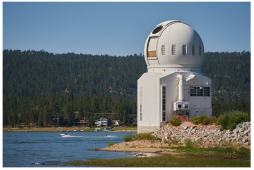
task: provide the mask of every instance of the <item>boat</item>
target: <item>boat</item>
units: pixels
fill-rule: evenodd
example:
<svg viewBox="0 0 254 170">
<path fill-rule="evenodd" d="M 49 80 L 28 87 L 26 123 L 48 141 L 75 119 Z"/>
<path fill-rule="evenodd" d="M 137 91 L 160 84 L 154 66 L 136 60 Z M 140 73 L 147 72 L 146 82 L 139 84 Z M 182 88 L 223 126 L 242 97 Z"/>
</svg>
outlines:
<svg viewBox="0 0 254 170">
<path fill-rule="evenodd" d="M 95 128 L 94 132 L 101 132 L 102 131 L 101 128 Z"/>
<path fill-rule="evenodd" d="M 70 135 L 66 133 L 61 133 L 60 135 L 63 137 L 70 137 Z"/>
<path fill-rule="evenodd" d="M 111 131 L 113 129 L 111 128 L 104 128 L 104 131 L 107 132 Z"/>
<path fill-rule="evenodd" d="M 135 153 L 135 156 L 138 157 L 146 157 L 148 155 L 141 153 Z"/>
</svg>

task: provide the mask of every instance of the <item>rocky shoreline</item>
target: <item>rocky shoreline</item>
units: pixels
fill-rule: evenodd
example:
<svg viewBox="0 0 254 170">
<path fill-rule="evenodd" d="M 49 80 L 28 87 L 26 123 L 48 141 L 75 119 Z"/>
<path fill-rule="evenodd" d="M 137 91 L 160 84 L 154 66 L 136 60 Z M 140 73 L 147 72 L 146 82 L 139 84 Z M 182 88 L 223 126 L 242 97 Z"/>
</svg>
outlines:
<svg viewBox="0 0 254 170">
<path fill-rule="evenodd" d="M 171 146 L 185 146 L 184 139 L 189 139 L 196 144 L 195 147 L 199 147 L 203 148 L 214 147 L 218 145 L 221 147 L 228 147 L 229 141 L 235 148 L 244 147 L 250 149 L 251 147 L 251 123 L 247 122 L 237 125 L 237 128 L 232 131 L 228 130 L 221 130 L 220 125 L 195 125 L 190 122 L 185 122 L 178 126 L 173 126 L 169 124 L 166 125 L 161 128 L 153 133 L 156 137 L 163 139 L 161 141 L 159 140 L 155 141 L 141 140 L 126 142 L 118 143 L 108 147 L 104 148 L 96 149 L 102 151 L 111 151 L 134 152 L 159 153 L 160 154 L 178 154 L 179 151 L 172 149 L 166 149 L 168 148 L 163 149 L 163 147 L 169 147 L 169 142 Z M 178 140 L 178 143 L 170 143 L 174 140 Z"/>
<path fill-rule="evenodd" d="M 189 124 L 184 124 L 184 123 L 180 126 L 173 126 L 169 124 L 166 125 L 157 131 L 153 132 L 155 136 L 161 138 L 162 140 L 163 141 L 171 139 L 179 139 L 183 144 L 185 139 L 191 139 L 193 143 L 199 141 L 200 144 L 205 146 L 210 144 L 211 143 L 216 143 L 218 144 L 224 141 L 228 142 L 232 142 L 233 144 L 237 144 L 247 148 L 250 148 L 251 144 L 251 123 L 249 122 L 242 123 L 237 125 L 236 129 L 232 131 L 228 130 L 221 130 L 221 129 L 220 125 L 195 125 L 189 122 L 187 123 Z"/>
</svg>

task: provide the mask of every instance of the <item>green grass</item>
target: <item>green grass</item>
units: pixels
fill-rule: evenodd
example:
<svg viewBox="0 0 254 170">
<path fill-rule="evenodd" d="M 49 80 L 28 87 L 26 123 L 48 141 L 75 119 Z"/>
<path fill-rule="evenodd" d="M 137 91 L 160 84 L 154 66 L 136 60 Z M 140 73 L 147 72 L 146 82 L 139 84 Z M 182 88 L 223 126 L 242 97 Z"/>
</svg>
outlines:
<svg viewBox="0 0 254 170">
<path fill-rule="evenodd" d="M 114 127 L 113 130 L 116 131 L 129 131 L 127 130 L 132 131 L 137 131 L 137 127 L 126 127 L 122 126 L 124 127 Z"/>
<path fill-rule="evenodd" d="M 138 158 L 131 158 L 119 159 L 101 160 L 81 161 L 70 162 L 69 164 L 77 166 L 85 166 L 83 165 L 91 166 L 95 166 L 116 167 L 250 167 L 250 157 L 247 157 L 235 159 L 214 158 L 204 157 L 197 156 L 199 157 L 192 156 L 178 157 L 167 155 L 165 156 Z"/>
<path fill-rule="evenodd" d="M 236 149 L 232 147 L 223 148 L 218 146 L 207 148 L 197 148 L 192 146 L 190 147 L 183 146 L 179 146 L 177 147 L 160 147 L 163 149 L 175 149 L 179 151 L 183 151 L 187 153 L 196 153 L 198 154 L 211 153 L 219 155 L 226 154 L 233 154 L 245 155 L 249 155 L 250 153 L 250 149 L 244 148 L 242 147 L 238 149 Z"/>
<path fill-rule="evenodd" d="M 184 142 L 187 148 L 192 148 L 194 146 L 194 142 L 192 142 L 192 140 L 188 138 L 187 140 L 186 138 Z"/>
<path fill-rule="evenodd" d="M 150 133 L 140 133 L 133 135 L 131 132 L 130 134 L 126 134 L 123 138 L 125 142 L 137 140 L 150 140 L 152 141 L 157 140 L 161 140 L 161 139 L 156 137 Z"/>
<path fill-rule="evenodd" d="M 242 147 L 238 149 L 234 148 L 228 143 L 226 148 L 218 146 L 207 148 L 198 148 L 192 145 L 196 144 L 188 139 L 185 141 L 187 144 L 187 146 L 169 147 L 160 147 L 163 149 L 173 149 L 177 150 L 179 154 L 175 156 L 169 155 L 165 155 L 156 157 L 134 158 L 117 159 L 103 160 L 80 161 L 70 162 L 69 164 L 77 166 L 94 166 L 117 167 L 250 167 L 250 150 Z M 223 157 L 229 155 L 237 155 L 237 159 L 226 159 Z M 152 149 L 154 146 L 151 146 Z"/>
</svg>

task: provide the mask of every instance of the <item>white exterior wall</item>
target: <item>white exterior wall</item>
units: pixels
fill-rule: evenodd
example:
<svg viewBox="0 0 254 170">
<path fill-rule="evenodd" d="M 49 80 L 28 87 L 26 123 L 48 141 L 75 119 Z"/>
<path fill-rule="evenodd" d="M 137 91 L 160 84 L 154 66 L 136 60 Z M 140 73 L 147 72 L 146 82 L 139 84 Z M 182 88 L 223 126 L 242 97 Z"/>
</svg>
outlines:
<svg viewBox="0 0 254 170">
<path fill-rule="evenodd" d="M 160 109 L 160 103 L 159 82 L 159 78 L 158 73 L 144 73 L 140 78 L 138 81 L 138 92 L 137 101 L 138 113 L 137 111 L 138 132 L 148 132 L 153 131 L 160 128 L 160 117 L 158 117 L 158 116 Z M 142 120 L 140 120 L 140 105 L 142 105 Z M 141 90 L 142 92 L 142 99 L 141 96 Z"/>
<path fill-rule="evenodd" d="M 167 108 L 167 121 L 170 121 L 173 117 L 174 114 L 173 109 L 173 103 L 177 101 L 179 99 L 178 92 L 177 75 L 179 74 L 183 75 L 183 79 L 187 79 L 185 78 L 191 75 L 195 75 L 195 78 L 189 81 L 184 84 L 184 101 L 190 102 L 190 117 L 192 117 L 203 114 L 208 115 L 210 118 L 212 115 L 212 106 L 211 85 L 211 79 L 199 73 L 193 72 L 176 72 L 171 74 L 170 74 L 160 79 L 161 85 L 167 85 L 167 102 L 166 100 Z M 210 87 L 210 96 L 190 96 L 190 86 L 195 86 Z"/>
<path fill-rule="evenodd" d="M 173 103 L 179 101 L 179 89 L 177 75 L 181 74 L 184 80 L 191 75 L 195 75 L 195 78 L 191 79 L 187 82 L 183 81 L 184 83 L 183 92 L 181 96 L 184 98 L 183 103 L 189 106 L 189 116 L 192 117 L 202 114 L 212 116 L 211 79 L 201 74 L 201 65 L 203 61 L 204 49 L 203 41 L 196 31 L 188 25 L 176 20 L 171 20 L 160 23 L 149 35 L 146 40 L 144 48 L 144 57 L 148 68 L 148 72 L 142 75 L 138 81 L 137 107 L 138 111 L 137 113 L 138 133 L 143 132 L 152 132 L 159 128 L 168 122 L 173 118 L 174 112 Z M 210 96 L 190 96 L 190 86 L 203 87 L 210 87 Z M 166 86 L 166 121 L 162 121 L 163 110 L 162 87 Z M 186 55 L 183 55 L 182 49 L 183 45 L 186 45 Z M 192 45 L 195 45 L 195 56 L 192 55 Z M 172 55 L 172 45 L 175 45 L 175 55 Z M 142 105 L 142 120 L 140 120 L 140 105 Z M 162 46 L 165 46 L 165 55 L 162 55 Z M 201 52 L 199 55 L 199 47 L 201 47 Z M 180 110 L 180 108 L 176 108 L 176 110 Z"/>
<path fill-rule="evenodd" d="M 191 75 L 195 75 L 195 78 L 189 81 L 184 84 L 184 101 L 190 102 L 190 108 L 189 113 L 191 118 L 192 117 L 203 114 L 207 115 L 212 116 L 212 105 L 211 88 L 210 89 L 210 96 L 190 96 L 190 86 L 194 86 L 211 87 L 211 80 L 211 79 L 199 73 L 195 72 L 165 72 L 161 73 L 155 72 L 148 72 L 143 74 L 138 81 L 138 101 L 137 99 L 138 107 L 137 117 L 138 123 L 138 133 L 143 132 L 150 132 L 154 131 L 162 126 L 172 120 L 174 114 L 173 107 L 173 103 L 179 100 L 177 75 L 179 74 L 183 75 L 184 80 Z M 164 85 L 166 88 L 166 121 L 162 122 L 162 88 Z M 142 104 L 142 121 L 140 121 L 140 104 Z M 142 86 L 142 96 L 139 94 Z"/>
</svg>

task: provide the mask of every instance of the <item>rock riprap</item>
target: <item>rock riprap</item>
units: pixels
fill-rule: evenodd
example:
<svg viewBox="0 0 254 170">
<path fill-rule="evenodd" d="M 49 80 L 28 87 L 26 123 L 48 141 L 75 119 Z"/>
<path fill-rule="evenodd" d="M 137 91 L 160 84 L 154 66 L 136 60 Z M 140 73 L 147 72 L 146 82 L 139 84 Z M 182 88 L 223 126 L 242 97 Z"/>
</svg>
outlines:
<svg viewBox="0 0 254 170">
<path fill-rule="evenodd" d="M 250 122 L 247 122 L 243 123 L 237 124 L 236 129 L 232 130 L 234 131 L 226 130 L 221 130 L 221 129 L 220 125 L 196 125 L 192 124 L 187 126 L 173 126 L 169 124 L 164 126 L 158 130 L 154 132 L 154 135 L 162 139 L 162 141 L 172 139 L 172 140 L 177 139 L 181 140 L 179 141 L 183 143 L 184 143 L 185 139 L 191 139 L 193 143 L 194 142 L 198 141 L 202 144 L 206 144 L 206 143 L 226 141 L 242 145 L 248 148 L 250 147 L 251 143 L 251 124 Z"/>
</svg>

